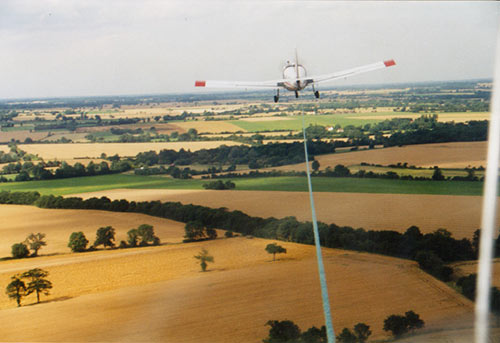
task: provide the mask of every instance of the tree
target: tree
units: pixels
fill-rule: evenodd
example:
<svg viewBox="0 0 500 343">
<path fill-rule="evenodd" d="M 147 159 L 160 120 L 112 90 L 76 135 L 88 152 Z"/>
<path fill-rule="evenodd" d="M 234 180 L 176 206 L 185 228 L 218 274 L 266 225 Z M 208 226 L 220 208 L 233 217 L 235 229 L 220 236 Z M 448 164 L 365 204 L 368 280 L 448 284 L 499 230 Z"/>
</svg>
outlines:
<svg viewBox="0 0 500 343">
<path fill-rule="evenodd" d="M 442 173 L 441 169 L 436 166 L 434 168 L 434 172 L 432 176 L 432 180 L 438 181 L 442 180 L 446 179 L 445 178 Z"/>
<path fill-rule="evenodd" d="M 356 343 L 357 339 L 355 335 L 347 328 L 344 328 L 341 333 L 337 336 L 337 340 L 341 343 Z"/>
<path fill-rule="evenodd" d="M 31 233 L 26 239 L 24 243 L 28 245 L 30 249 L 35 251 L 32 254 L 32 256 L 37 256 L 38 252 L 39 249 L 47 244 L 43 239 L 47 236 L 43 233 L 36 233 L 38 234 Z"/>
<path fill-rule="evenodd" d="M 148 243 L 153 243 L 157 242 L 159 245 L 159 239 L 156 235 L 155 237 L 153 226 L 147 224 L 143 224 L 139 226 L 137 230 L 138 234 L 141 238 L 141 245 L 148 245 Z"/>
<path fill-rule="evenodd" d="M 139 238 L 139 234 L 137 229 L 132 229 L 127 232 L 128 240 L 128 242 L 131 247 L 133 247 L 137 246 L 138 238 Z"/>
<path fill-rule="evenodd" d="M 384 331 L 391 331 L 392 333 L 395 337 L 399 337 L 400 336 L 408 331 L 406 319 L 404 316 L 398 315 L 391 315 L 384 320 L 384 328 L 383 326 Z"/>
<path fill-rule="evenodd" d="M 209 240 L 210 239 L 216 239 L 217 237 L 217 231 L 215 229 L 211 228 L 206 228 L 206 234 Z"/>
<path fill-rule="evenodd" d="M 70 247 L 73 252 L 82 252 L 86 250 L 87 245 L 89 242 L 86 238 L 83 232 L 73 232 L 70 236 L 69 240 L 68 247 Z"/>
<path fill-rule="evenodd" d="M 188 240 L 192 240 L 201 239 L 205 237 L 205 232 L 204 227 L 202 222 L 197 220 L 198 221 L 191 221 L 186 223 L 185 228 L 185 235 L 184 237 Z"/>
<path fill-rule="evenodd" d="M 407 332 L 411 330 L 412 331 L 416 329 L 424 327 L 424 322 L 414 311 L 410 310 L 405 313 L 405 316 L 397 315 L 392 315 L 388 317 L 384 320 L 384 331 L 391 331 L 396 338 Z"/>
<path fill-rule="evenodd" d="M 29 256 L 29 251 L 27 247 L 24 243 L 17 243 L 12 245 L 11 250 L 13 258 L 24 258 Z"/>
<path fill-rule="evenodd" d="M 37 268 L 28 271 L 22 274 L 23 278 L 31 279 L 27 286 L 27 293 L 28 295 L 36 291 L 37 299 L 37 303 L 41 302 L 40 301 L 40 293 L 47 295 L 49 295 L 49 291 L 52 287 L 52 283 L 48 280 L 44 278 L 48 276 L 48 271 Z"/>
<path fill-rule="evenodd" d="M 105 249 L 108 245 L 110 247 L 114 247 L 115 234 L 115 230 L 114 228 L 110 226 L 105 226 L 107 227 L 102 227 L 97 230 L 96 235 L 96 239 L 93 245 L 95 247 L 96 247 L 102 244 Z"/>
<path fill-rule="evenodd" d="M 10 298 L 15 299 L 19 308 L 21 305 L 21 301 L 22 297 L 26 295 L 26 285 L 21 279 L 19 275 L 16 275 L 11 277 L 11 281 L 12 280 L 9 284 L 6 289 L 6 293 L 9 297 Z"/>
<path fill-rule="evenodd" d="M 302 333 L 300 342 L 303 343 L 327 343 L 327 337 L 326 328 L 327 327 L 323 326 L 319 329 L 314 326 Z"/>
<path fill-rule="evenodd" d="M 318 171 L 320 167 L 320 163 L 316 160 L 315 159 L 312 163 L 312 169 L 316 172 Z"/>
<path fill-rule="evenodd" d="M 424 322 L 421 318 L 420 320 L 420 316 L 413 311 L 411 310 L 407 312 L 406 311 L 405 315 L 407 323 L 407 326 L 410 331 L 421 328 L 424 326 Z"/>
<path fill-rule="evenodd" d="M 298 343 L 300 338 L 301 334 L 299 327 L 291 321 L 287 320 L 282 321 L 270 320 L 265 324 L 270 326 L 269 335 L 266 339 L 263 340 L 264 343 Z"/>
<path fill-rule="evenodd" d="M 285 253 L 287 252 L 287 250 L 281 246 L 280 246 L 275 243 L 271 243 L 273 244 L 268 244 L 265 249 L 269 254 L 273 254 L 273 261 L 275 261 L 275 256 L 276 254 Z"/>
<path fill-rule="evenodd" d="M 209 262 L 213 263 L 214 261 L 214 260 L 213 256 L 210 256 L 207 250 L 203 248 L 199 254 L 200 255 L 193 256 L 200 261 L 200 265 L 203 272 L 205 272 L 207 267 L 207 262 Z"/>
<path fill-rule="evenodd" d="M 367 341 L 372 332 L 371 331 L 369 326 L 364 323 L 359 323 L 354 326 L 354 334 L 356 335 L 358 343 L 363 343 Z"/>
</svg>

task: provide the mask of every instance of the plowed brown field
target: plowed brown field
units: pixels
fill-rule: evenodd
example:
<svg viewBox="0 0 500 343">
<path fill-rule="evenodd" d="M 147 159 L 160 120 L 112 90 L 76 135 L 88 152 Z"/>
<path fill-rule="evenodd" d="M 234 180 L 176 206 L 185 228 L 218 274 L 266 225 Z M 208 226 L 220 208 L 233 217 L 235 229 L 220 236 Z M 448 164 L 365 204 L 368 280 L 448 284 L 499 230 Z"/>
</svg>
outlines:
<svg viewBox="0 0 500 343">
<path fill-rule="evenodd" d="M 431 232 L 440 228 L 445 228 L 458 238 L 472 238 L 473 233 L 480 225 L 481 197 L 477 196 L 417 195 L 393 194 L 333 193 L 319 192 L 314 194 L 316 209 L 318 220 L 343 226 L 359 227 L 376 230 L 394 230 L 402 232 L 412 225 L 416 225 L 424 232 Z M 177 190 L 142 189 L 117 189 L 106 191 L 78 194 L 86 198 L 94 196 L 106 196 L 112 199 L 125 199 L 139 201 L 159 200 L 164 201 L 178 201 L 185 204 L 196 204 L 214 208 L 225 207 L 231 210 L 240 210 L 252 216 L 283 218 L 289 216 L 295 216 L 298 220 L 311 221 L 308 193 L 304 192 L 239 191 Z"/>
<path fill-rule="evenodd" d="M 280 242 L 289 252 L 274 263 L 263 248 L 271 241 L 240 237 L 206 242 L 121 251 L 112 251 L 53 257 L 37 258 L 36 265 L 42 265 L 51 258 L 52 265 L 46 266 L 54 286 L 51 297 L 41 297 L 50 302 L 18 308 L 3 295 L 1 302 L 0 341 L 111 341 L 224 342 L 259 342 L 267 335 L 268 329 L 264 324 L 270 319 L 291 319 L 302 328 L 322 325 L 323 317 L 314 251 L 314 247 Z M 429 329 L 435 329 L 449 321 L 468 320 L 473 310 L 472 303 L 447 286 L 419 270 L 414 262 L 381 256 L 328 249 L 324 249 L 325 264 L 336 332 L 362 321 L 371 326 L 373 340 L 387 337 L 382 329 L 383 321 L 388 315 L 413 310 L 421 315 Z M 209 265 L 209 273 L 201 273 L 193 258 L 202 246 L 214 255 L 215 263 Z M 14 270 L 0 274 L 0 284 L 5 284 Z M 2 269 L 14 263 L 0 262 Z M 33 298 L 24 303 L 32 303 Z"/>
<path fill-rule="evenodd" d="M 371 150 L 367 150 L 336 154 L 321 155 L 315 157 L 320 163 L 320 169 L 324 169 L 329 166 L 332 168 L 339 164 L 347 166 L 360 164 L 362 162 L 385 165 L 401 163 L 407 162 L 410 165 L 425 167 L 429 167 L 438 166 L 442 168 L 458 168 L 486 166 L 486 142 L 460 142 L 456 143 L 447 143 L 416 145 Z M 305 164 L 301 164 L 289 165 L 280 167 L 270 168 L 280 170 L 296 170 L 305 171 Z"/>
<path fill-rule="evenodd" d="M 0 234 L 2 238 L 0 242 L 0 257 L 10 256 L 12 244 L 22 242 L 31 233 L 41 232 L 46 234 L 46 241 L 49 243 L 38 252 L 43 254 L 71 252 L 67 246 L 69 237 L 72 232 L 83 231 L 90 244 L 94 242 L 97 229 L 106 226 L 111 226 L 115 228 L 117 245 L 122 240 L 126 240 L 128 230 L 135 228 L 142 224 L 148 224 L 153 226 L 156 234 L 163 242 L 181 242 L 183 238 L 183 232 L 184 224 L 166 219 L 131 213 L 122 213 L 118 214 L 104 211 L 86 210 L 64 210 L 42 209 L 32 206 L 10 205 L 0 205 L 0 217 L 2 221 L 0 228 Z"/>
</svg>

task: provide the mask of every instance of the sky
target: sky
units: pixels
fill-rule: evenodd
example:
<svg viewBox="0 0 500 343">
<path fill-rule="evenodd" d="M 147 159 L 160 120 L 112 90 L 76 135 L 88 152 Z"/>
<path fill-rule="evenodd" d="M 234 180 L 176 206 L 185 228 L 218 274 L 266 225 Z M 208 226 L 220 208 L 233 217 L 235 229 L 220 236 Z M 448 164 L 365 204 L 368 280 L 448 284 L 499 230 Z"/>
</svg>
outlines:
<svg viewBox="0 0 500 343">
<path fill-rule="evenodd" d="M 0 0 L 0 99 L 198 92 L 193 86 L 196 79 L 254 81 L 279 79 L 285 61 L 292 58 L 297 47 L 300 64 L 304 64 L 309 75 L 329 73 L 393 58 L 398 66 L 327 84 L 333 86 L 489 78 L 493 75 L 495 45 L 500 9 L 500 3 L 477 1 L 468 2 L 324 1 L 213 1 L 169 0 L 165 1 L 93 0 L 80 1 L 66 0 Z"/>
</svg>

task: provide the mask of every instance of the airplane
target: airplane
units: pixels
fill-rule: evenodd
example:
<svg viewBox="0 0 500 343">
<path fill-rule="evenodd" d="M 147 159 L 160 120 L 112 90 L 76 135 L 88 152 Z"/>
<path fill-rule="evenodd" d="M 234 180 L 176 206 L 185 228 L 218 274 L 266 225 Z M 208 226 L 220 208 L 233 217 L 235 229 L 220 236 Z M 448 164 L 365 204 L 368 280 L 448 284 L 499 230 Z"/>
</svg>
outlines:
<svg viewBox="0 0 500 343">
<path fill-rule="evenodd" d="M 334 80 L 342 78 L 346 78 L 358 74 L 376 70 L 396 65 L 394 59 L 379 62 L 338 72 L 308 77 L 304 66 L 298 62 L 297 51 L 295 53 L 295 62 L 288 61 L 283 69 L 283 78 L 279 80 L 274 80 L 258 82 L 248 81 L 221 81 L 211 80 L 195 81 L 195 87 L 220 88 L 234 88 L 257 89 L 275 89 L 277 92 L 274 98 L 274 102 L 279 102 L 279 90 L 282 88 L 295 93 L 295 97 L 299 98 L 299 91 L 305 89 L 308 85 L 312 85 L 313 92 L 316 98 L 320 97 L 319 91 L 315 90 L 315 84 Z"/>
</svg>

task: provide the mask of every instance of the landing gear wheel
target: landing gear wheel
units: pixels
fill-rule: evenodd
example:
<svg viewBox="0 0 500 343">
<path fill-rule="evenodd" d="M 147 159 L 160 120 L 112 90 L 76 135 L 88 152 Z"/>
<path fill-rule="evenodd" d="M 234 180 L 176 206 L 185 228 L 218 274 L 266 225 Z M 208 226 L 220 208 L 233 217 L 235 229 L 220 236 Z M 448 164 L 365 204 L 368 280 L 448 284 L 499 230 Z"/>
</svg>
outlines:
<svg viewBox="0 0 500 343">
<path fill-rule="evenodd" d="M 295 97 L 298 98 L 299 96 L 298 91 L 295 91 Z"/>
<path fill-rule="evenodd" d="M 314 94 L 317 99 L 321 98 L 320 97 L 319 91 L 315 91 Z"/>
<path fill-rule="evenodd" d="M 274 101 L 276 104 L 279 100 L 279 97 L 280 96 L 276 95 L 274 97 Z"/>
</svg>

